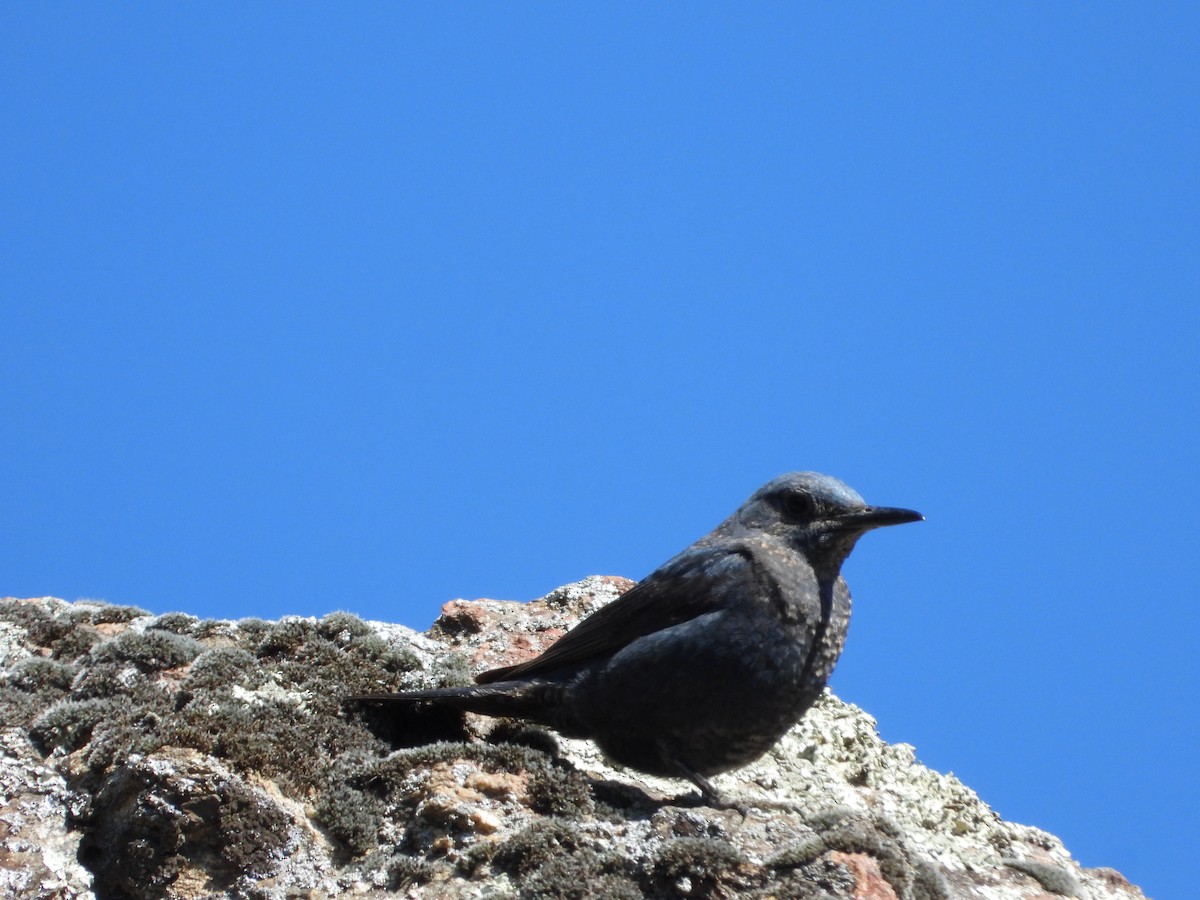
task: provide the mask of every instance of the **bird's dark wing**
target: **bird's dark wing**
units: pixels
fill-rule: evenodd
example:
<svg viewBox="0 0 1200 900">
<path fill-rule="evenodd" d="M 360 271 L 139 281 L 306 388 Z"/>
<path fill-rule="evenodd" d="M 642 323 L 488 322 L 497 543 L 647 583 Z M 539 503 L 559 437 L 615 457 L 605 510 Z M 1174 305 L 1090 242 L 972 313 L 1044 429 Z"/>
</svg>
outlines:
<svg viewBox="0 0 1200 900">
<path fill-rule="evenodd" d="M 531 676 L 614 652 L 638 638 L 694 618 L 721 607 L 727 597 L 753 587 L 749 583 L 757 577 L 748 548 L 727 545 L 722 547 L 690 548 L 672 559 L 617 599 L 586 618 L 540 655 L 521 664 L 485 671 L 476 677 L 476 682 L 485 683 Z"/>
</svg>

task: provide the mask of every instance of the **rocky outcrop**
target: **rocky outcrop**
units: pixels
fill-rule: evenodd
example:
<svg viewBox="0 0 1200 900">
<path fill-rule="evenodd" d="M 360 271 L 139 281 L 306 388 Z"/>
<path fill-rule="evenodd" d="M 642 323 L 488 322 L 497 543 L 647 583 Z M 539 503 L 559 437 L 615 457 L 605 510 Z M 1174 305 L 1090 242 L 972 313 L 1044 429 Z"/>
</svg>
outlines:
<svg viewBox="0 0 1200 900">
<path fill-rule="evenodd" d="M 0 601 L 0 895 L 25 898 L 282 897 L 333 896 L 624 898 L 650 897 L 909 898 L 1141 898 L 1142 893 L 1111 869 L 1083 869 L 1052 834 L 1002 820 L 965 785 L 919 764 L 910 746 L 883 744 L 869 715 L 828 695 L 765 759 L 716 781 L 727 793 L 747 801 L 742 811 L 708 809 L 686 785 L 609 767 L 589 742 L 563 739 L 525 724 L 440 714 L 399 720 L 349 707 L 343 698 L 354 693 L 465 683 L 472 672 L 529 657 L 629 585 L 624 579 L 590 578 L 530 603 L 451 601 L 427 634 L 338 612 L 316 619 L 218 621 L 52 598 Z"/>
</svg>

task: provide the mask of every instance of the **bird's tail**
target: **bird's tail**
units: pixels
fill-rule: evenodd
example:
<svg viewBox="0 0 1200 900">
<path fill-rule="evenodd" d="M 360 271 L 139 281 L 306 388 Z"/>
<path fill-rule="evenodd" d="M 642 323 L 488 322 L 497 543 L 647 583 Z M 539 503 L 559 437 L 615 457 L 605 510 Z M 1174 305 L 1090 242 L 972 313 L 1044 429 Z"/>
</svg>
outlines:
<svg viewBox="0 0 1200 900">
<path fill-rule="evenodd" d="M 496 717 L 515 717 L 545 722 L 548 709 L 547 688 L 552 689 L 550 685 L 527 681 L 501 681 L 490 684 L 389 693 L 366 694 L 354 696 L 348 699 L 359 703 L 409 707 L 429 706 L 456 709 Z"/>
</svg>

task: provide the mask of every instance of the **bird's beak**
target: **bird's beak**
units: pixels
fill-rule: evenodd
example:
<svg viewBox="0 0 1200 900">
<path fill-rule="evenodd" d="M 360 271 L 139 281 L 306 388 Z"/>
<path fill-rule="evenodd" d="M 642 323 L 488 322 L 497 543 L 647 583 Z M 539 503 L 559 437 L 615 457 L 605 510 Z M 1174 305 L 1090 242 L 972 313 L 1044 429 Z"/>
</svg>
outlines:
<svg viewBox="0 0 1200 900">
<path fill-rule="evenodd" d="M 836 520 L 844 528 L 864 531 L 880 527 L 919 521 L 924 519 L 923 515 L 915 511 L 902 508 L 880 507 L 867 507 L 851 511 L 839 515 Z"/>
</svg>

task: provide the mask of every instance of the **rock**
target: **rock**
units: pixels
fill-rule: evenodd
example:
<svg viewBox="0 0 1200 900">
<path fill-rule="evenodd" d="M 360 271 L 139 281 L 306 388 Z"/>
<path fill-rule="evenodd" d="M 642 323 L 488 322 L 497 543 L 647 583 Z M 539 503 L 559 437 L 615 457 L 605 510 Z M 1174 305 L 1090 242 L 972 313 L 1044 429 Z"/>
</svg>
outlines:
<svg viewBox="0 0 1200 900">
<path fill-rule="evenodd" d="M 827 694 L 766 758 L 716 780 L 730 795 L 774 801 L 740 812 L 699 806 L 688 784 L 611 768 L 589 742 L 561 738 L 529 724 L 459 716 L 381 720 L 343 703 L 348 694 L 465 683 L 473 672 L 534 656 L 582 617 L 631 586 L 626 579 L 590 578 L 528 603 L 452 600 L 427 634 L 338 612 L 318 619 L 216 621 L 50 598 L 0 600 L 0 894 L 19 898 L 387 896 L 422 898 L 542 897 L 963 898 L 1142 898 L 1140 891 L 1111 869 L 1083 869 L 1053 835 L 1002 820 L 963 783 L 920 765 L 912 747 L 881 742 L 868 714 Z"/>
</svg>

